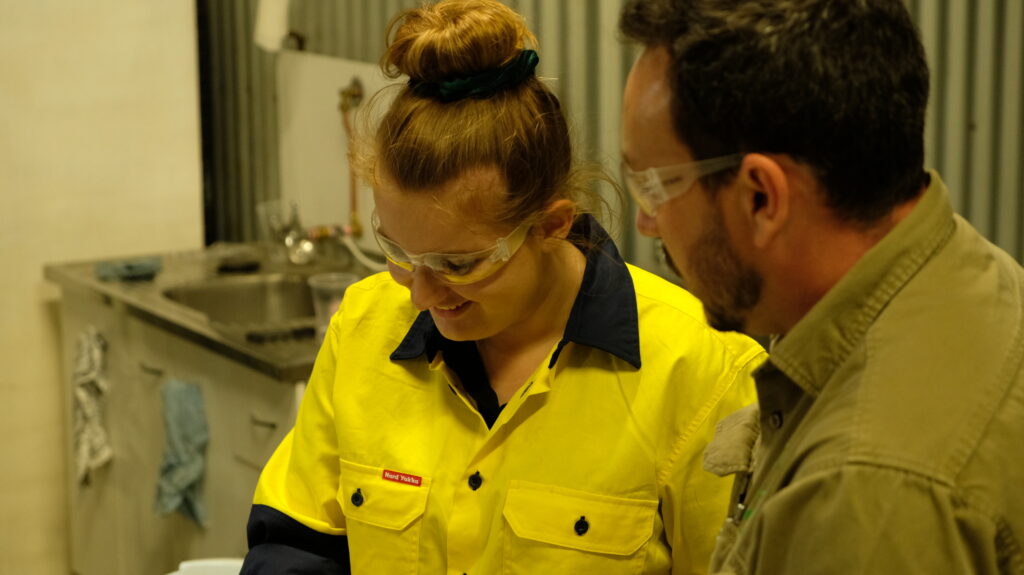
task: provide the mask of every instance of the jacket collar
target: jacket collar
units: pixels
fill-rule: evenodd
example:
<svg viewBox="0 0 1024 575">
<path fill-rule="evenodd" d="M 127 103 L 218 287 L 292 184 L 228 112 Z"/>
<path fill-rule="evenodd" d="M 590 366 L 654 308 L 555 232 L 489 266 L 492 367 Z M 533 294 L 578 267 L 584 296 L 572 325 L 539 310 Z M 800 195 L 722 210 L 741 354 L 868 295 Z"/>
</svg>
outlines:
<svg viewBox="0 0 1024 575">
<path fill-rule="evenodd" d="M 955 228 L 953 212 L 945 186 L 936 171 L 930 171 L 930 184 L 912 211 L 857 262 L 847 273 L 786 335 L 776 339 L 770 349 L 770 360 L 761 367 L 758 374 L 766 374 L 775 368 L 781 371 L 810 395 L 817 396 L 835 371 L 861 342 L 877 317 L 890 301 L 949 239 Z"/>
<path fill-rule="evenodd" d="M 584 238 L 586 265 L 581 286 L 575 300 L 562 338 L 553 353 L 549 367 L 553 367 L 565 345 L 570 342 L 599 349 L 617 356 L 639 370 L 641 364 L 636 296 L 631 276 L 626 265 L 609 235 L 590 214 L 577 219 L 572 230 L 573 235 Z M 402 341 L 389 357 L 393 360 L 406 360 L 424 355 L 431 361 L 444 341 L 428 310 L 418 315 Z"/>
</svg>

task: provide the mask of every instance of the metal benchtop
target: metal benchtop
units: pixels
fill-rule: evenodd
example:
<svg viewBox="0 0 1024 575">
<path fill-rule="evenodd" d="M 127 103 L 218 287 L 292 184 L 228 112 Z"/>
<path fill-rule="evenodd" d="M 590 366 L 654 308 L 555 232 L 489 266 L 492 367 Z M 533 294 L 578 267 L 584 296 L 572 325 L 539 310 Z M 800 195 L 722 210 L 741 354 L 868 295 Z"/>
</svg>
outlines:
<svg viewBox="0 0 1024 575">
<path fill-rule="evenodd" d="M 319 348 L 319 341 L 311 334 L 315 319 L 310 317 L 255 324 L 235 323 L 228 324 L 211 321 L 205 314 L 170 299 L 163 294 L 166 290 L 184 285 L 213 281 L 228 276 L 280 274 L 307 276 L 330 271 L 352 271 L 364 276 L 369 272 L 360 266 L 337 260 L 319 260 L 302 266 L 268 257 L 264 248 L 255 244 L 217 244 L 201 250 L 154 254 L 161 262 L 161 271 L 150 281 L 103 281 L 96 276 L 96 264 L 118 260 L 108 259 L 52 264 L 44 266 L 44 277 L 63 288 L 91 291 L 121 305 L 128 313 L 268 375 L 284 383 L 293 383 L 307 379 Z M 247 273 L 224 273 L 217 271 L 226 260 L 237 259 L 241 256 L 256 258 L 260 269 Z M 140 259 L 136 257 L 125 257 L 125 262 Z"/>
</svg>

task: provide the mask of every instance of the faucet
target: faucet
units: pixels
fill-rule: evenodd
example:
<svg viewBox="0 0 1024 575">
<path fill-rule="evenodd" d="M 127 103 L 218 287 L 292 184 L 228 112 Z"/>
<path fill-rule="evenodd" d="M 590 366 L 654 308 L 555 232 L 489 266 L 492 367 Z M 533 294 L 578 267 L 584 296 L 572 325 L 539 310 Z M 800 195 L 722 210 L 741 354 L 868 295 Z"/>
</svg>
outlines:
<svg viewBox="0 0 1024 575">
<path fill-rule="evenodd" d="M 297 202 L 291 202 L 287 218 L 279 210 L 277 201 L 267 202 L 267 206 L 261 215 L 264 220 L 271 237 L 283 243 L 287 253 L 288 260 L 293 264 L 302 265 L 310 263 L 314 259 L 315 246 L 302 226 L 300 221 Z"/>
<path fill-rule="evenodd" d="M 380 261 L 366 253 L 354 240 L 358 237 L 350 226 L 330 225 L 311 228 L 309 234 L 310 239 L 315 241 L 319 247 L 325 245 L 325 240 L 329 240 L 328 245 L 343 246 L 346 257 L 354 257 L 358 263 L 371 272 L 385 271 L 388 267 L 384 261 Z"/>
</svg>

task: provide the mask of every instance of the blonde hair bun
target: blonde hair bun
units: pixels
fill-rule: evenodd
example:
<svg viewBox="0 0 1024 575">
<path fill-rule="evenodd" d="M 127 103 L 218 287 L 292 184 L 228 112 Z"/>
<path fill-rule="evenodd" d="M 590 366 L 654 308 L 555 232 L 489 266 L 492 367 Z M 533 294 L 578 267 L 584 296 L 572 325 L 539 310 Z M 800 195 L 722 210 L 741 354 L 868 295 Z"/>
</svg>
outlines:
<svg viewBox="0 0 1024 575">
<path fill-rule="evenodd" d="M 393 98 L 375 128 L 372 142 L 361 147 L 366 155 L 360 163 L 364 177 L 378 186 L 384 177 L 405 193 L 437 194 L 439 188 L 474 169 L 496 169 L 504 184 L 454 195 L 446 209 L 481 221 L 507 223 L 512 228 L 543 213 L 553 201 L 565 198 L 585 207 L 600 205 L 600 196 L 592 183 L 594 170 L 576 168 L 568 122 L 557 97 L 535 71 L 539 56 L 533 51 L 537 43 L 521 16 L 497 0 L 443 0 L 399 13 L 388 25 L 389 44 L 380 64 L 385 74 L 397 79 L 405 73 L 409 82 L 396 83 Z"/>
<path fill-rule="evenodd" d="M 503 66 L 517 57 L 524 48 L 536 45 L 536 40 L 520 15 L 496 0 L 444 0 L 402 12 L 391 21 L 388 28 L 389 43 L 380 63 L 384 73 L 393 78 L 405 74 L 413 81 L 436 82 L 451 78 L 476 74 Z"/>
</svg>

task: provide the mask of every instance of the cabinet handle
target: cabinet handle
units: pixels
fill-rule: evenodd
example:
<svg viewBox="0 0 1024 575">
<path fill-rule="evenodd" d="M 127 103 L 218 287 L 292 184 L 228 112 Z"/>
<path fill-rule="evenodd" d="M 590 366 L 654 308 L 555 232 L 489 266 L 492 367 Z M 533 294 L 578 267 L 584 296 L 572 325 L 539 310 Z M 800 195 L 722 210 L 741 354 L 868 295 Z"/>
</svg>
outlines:
<svg viewBox="0 0 1024 575">
<path fill-rule="evenodd" d="M 155 376 L 163 376 L 164 373 L 162 369 L 155 367 L 150 366 L 144 363 L 140 362 L 140 368 L 144 373 Z"/>
<path fill-rule="evenodd" d="M 254 415 L 250 415 L 250 420 L 251 424 L 256 426 L 263 427 L 267 428 L 271 430 L 275 430 L 278 426 L 276 422 L 265 420 L 258 418 Z"/>
</svg>

